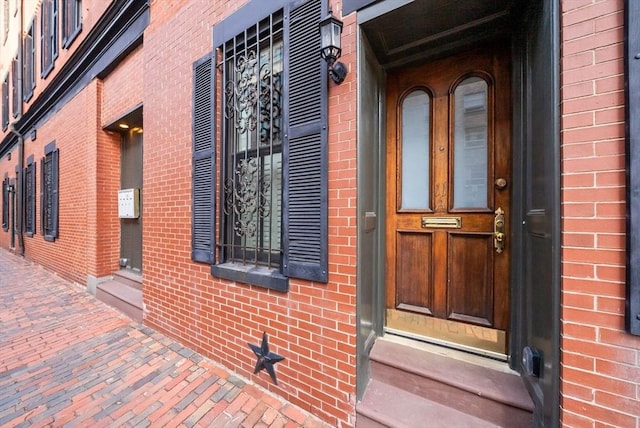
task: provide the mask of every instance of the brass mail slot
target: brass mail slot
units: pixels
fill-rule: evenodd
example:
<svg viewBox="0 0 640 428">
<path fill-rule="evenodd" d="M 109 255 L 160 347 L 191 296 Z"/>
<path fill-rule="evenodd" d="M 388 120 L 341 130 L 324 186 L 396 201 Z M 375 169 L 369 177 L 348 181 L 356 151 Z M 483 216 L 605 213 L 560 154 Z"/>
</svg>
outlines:
<svg viewBox="0 0 640 428">
<path fill-rule="evenodd" d="M 461 217 L 422 217 L 422 228 L 461 228 Z"/>
</svg>

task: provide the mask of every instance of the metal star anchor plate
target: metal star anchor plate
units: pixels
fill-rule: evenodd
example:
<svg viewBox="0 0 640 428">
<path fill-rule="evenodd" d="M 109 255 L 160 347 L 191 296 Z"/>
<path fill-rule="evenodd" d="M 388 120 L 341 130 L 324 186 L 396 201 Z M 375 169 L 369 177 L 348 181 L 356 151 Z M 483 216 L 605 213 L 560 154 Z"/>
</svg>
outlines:
<svg viewBox="0 0 640 428">
<path fill-rule="evenodd" d="M 284 357 L 270 351 L 269 348 L 266 332 L 263 333 L 261 347 L 250 343 L 248 345 L 253 351 L 257 358 L 254 374 L 256 374 L 264 369 L 268 372 L 275 385 L 277 385 L 277 381 L 274 366 L 276 363 L 285 359 Z"/>
</svg>

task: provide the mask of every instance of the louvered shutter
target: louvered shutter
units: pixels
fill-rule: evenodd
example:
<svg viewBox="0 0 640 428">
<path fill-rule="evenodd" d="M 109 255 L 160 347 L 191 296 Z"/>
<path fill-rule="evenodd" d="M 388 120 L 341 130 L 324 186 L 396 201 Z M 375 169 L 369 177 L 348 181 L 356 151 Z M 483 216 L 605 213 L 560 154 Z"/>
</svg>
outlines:
<svg viewBox="0 0 640 428">
<path fill-rule="evenodd" d="M 55 149 L 51 154 L 52 170 L 52 174 L 51 181 L 52 179 L 51 192 L 51 214 L 52 218 L 51 223 L 51 229 L 46 238 L 50 240 L 55 240 L 58 236 L 59 207 L 59 149 Z"/>
<path fill-rule="evenodd" d="M 213 117 L 212 104 L 212 97 L 213 91 L 211 69 L 212 60 L 210 55 L 193 64 L 193 100 L 193 150 L 192 165 L 193 171 L 192 194 L 192 259 L 195 261 L 213 263 L 213 215 L 214 211 L 213 172 L 213 146 L 212 121 Z"/>
<path fill-rule="evenodd" d="M 45 149 L 45 156 L 41 161 L 41 232 L 46 241 L 54 241 L 58 236 L 59 198 L 59 150 L 54 148 L 55 144 L 50 142 Z"/>
<path fill-rule="evenodd" d="M 8 193 L 9 179 L 5 173 L 5 177 L 2 183 L 2 227 L 5 232 L 9 230 L 9 191 Z"/>
<path fill-rule="evenodd" d="M 31 155 L 27 160 L 27 166 L 24 173 L 25 181 L 25 232 L 27 236 L 32 237 L 35 233 L 35 217 L 36 213 L 35 206 L 35 192 L 36 188 L 35 185 L 36 163 Z"/>
<path fill-rule="evenodd" d="M 326 9 L 326 0 L 293 1 L 288 7 L 288 20 L 285 24 L 285 35 L 288 39 L 288 68 L 285 61 L 285 69 L 289 70 L 288 79 L 288 109 L 285 113 L 285 122 L 288 127 L 288 146 L 286 150 L 284 201 L 284 240 L 284 275 L 320 282 L 328 282 L 328 248 L 327 165 L 328 161 L 327 146 L 327 78 L 326 65 L 320 56 L 319 22 Z"/>
</svg>

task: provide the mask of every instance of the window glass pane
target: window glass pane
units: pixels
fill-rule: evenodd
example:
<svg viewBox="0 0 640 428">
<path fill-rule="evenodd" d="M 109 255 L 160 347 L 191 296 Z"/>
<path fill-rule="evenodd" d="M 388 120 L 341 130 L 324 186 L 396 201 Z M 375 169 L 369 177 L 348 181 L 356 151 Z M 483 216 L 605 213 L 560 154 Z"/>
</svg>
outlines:
<svg viewBox="0 0 640 428">
<path fill-rule="evenodd" d="M 430 97 L 425 91 L 416 90 L 404 99 L 402 106 L 402 177 L 401 182 L 402 190 L 401 209 L 428 209 L 430 205 L 430 157 L 429 153 L 430 145 Z"/>
<path fill-rule="evenodd" d="M 487 126 L 488 122 L 487 105 L 487 83 L 476 76 L 463 81 L 455 91 L 454 103 L 455 107 L 454 158 L 454 209 L 473 208 L 488 208 L 488 193 L 487 185 L 488 163 Z"/>
</svg>

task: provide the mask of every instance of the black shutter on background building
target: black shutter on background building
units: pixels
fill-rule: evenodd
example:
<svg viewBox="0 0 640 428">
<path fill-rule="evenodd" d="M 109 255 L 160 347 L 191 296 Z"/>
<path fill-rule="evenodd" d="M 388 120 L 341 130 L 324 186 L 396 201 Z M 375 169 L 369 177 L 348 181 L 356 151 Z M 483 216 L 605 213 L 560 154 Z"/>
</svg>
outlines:
<svg viewBox="0 0 640 428">
<path fill-rule="evenodd" d="M 288 145 L 285 154 L 284 220 L 284 275 L 320 282 L 328 282 L 328 243 L 327 168 L 328 164 L 327 131 L 327 76 L 326 65 L 320 56 L 319 22 L 326 9 L 326 0 L 310 0 L 305 2 L 298 1 L 290 4 L 288 13 L 289 19 L 285 29 L 288 40 L 288 74 L 288 110 L 285 117 L 288 137 Z"/>
<path fill-rule="evenodd" d="M 32 237 L 36 231 L 35 225 L 36 219 L 36 187 L 35 183 L 36 177 L 36 163 L 31 155 L 27 160 L 27 165 L 24 176 L 25 178 L 25 232 L 27 236 Z"/>
<path fill-rule="evenodd" d="M 59 150 L 55 148 L 55 142 L 51 142 L 45 148 L 45 156 L 41 161 L 41 232 L 46 241 L 54 241 L 58 236 L 59 198 Z"/>
<path fill-rule="evenodd" d="M 211 69 L 212 60 L 210 54 L 194 63 L 193 68 L 194 91 L 193 96 L 193 122 L 192 126 L 193 148 L 192 166 L 193 170 L 192 209 L 192 259 L 195 261 L 213 263 L 213 215 L 215 207 L 213 173 L 214 152 L 212 128 L 213 113 L 212 98 L 213 91 Z"/>
<path fill-rule="evenodd" d="M 12 61 L 11 71 L 12 75 L 12 112 L 14 117 L 18 116 L 21 101 L 18 96 L 18 60 L 17 55 Z"/>
<path fill-rule="evenodd" d="M 9 179 L 6 173 L 2 183 L 2 227 L 5 232 L 9 230 L 9 193 L 8 189 L 9 183 Z"/>
<path fill-rule="evenodd" d="M 2 107 L 2 130 L 4 131 L 8 128 L 9 120 L 9 75 L 7 74 L 2 84 L 2 101 L 1 99 Z"/>
</svg>

